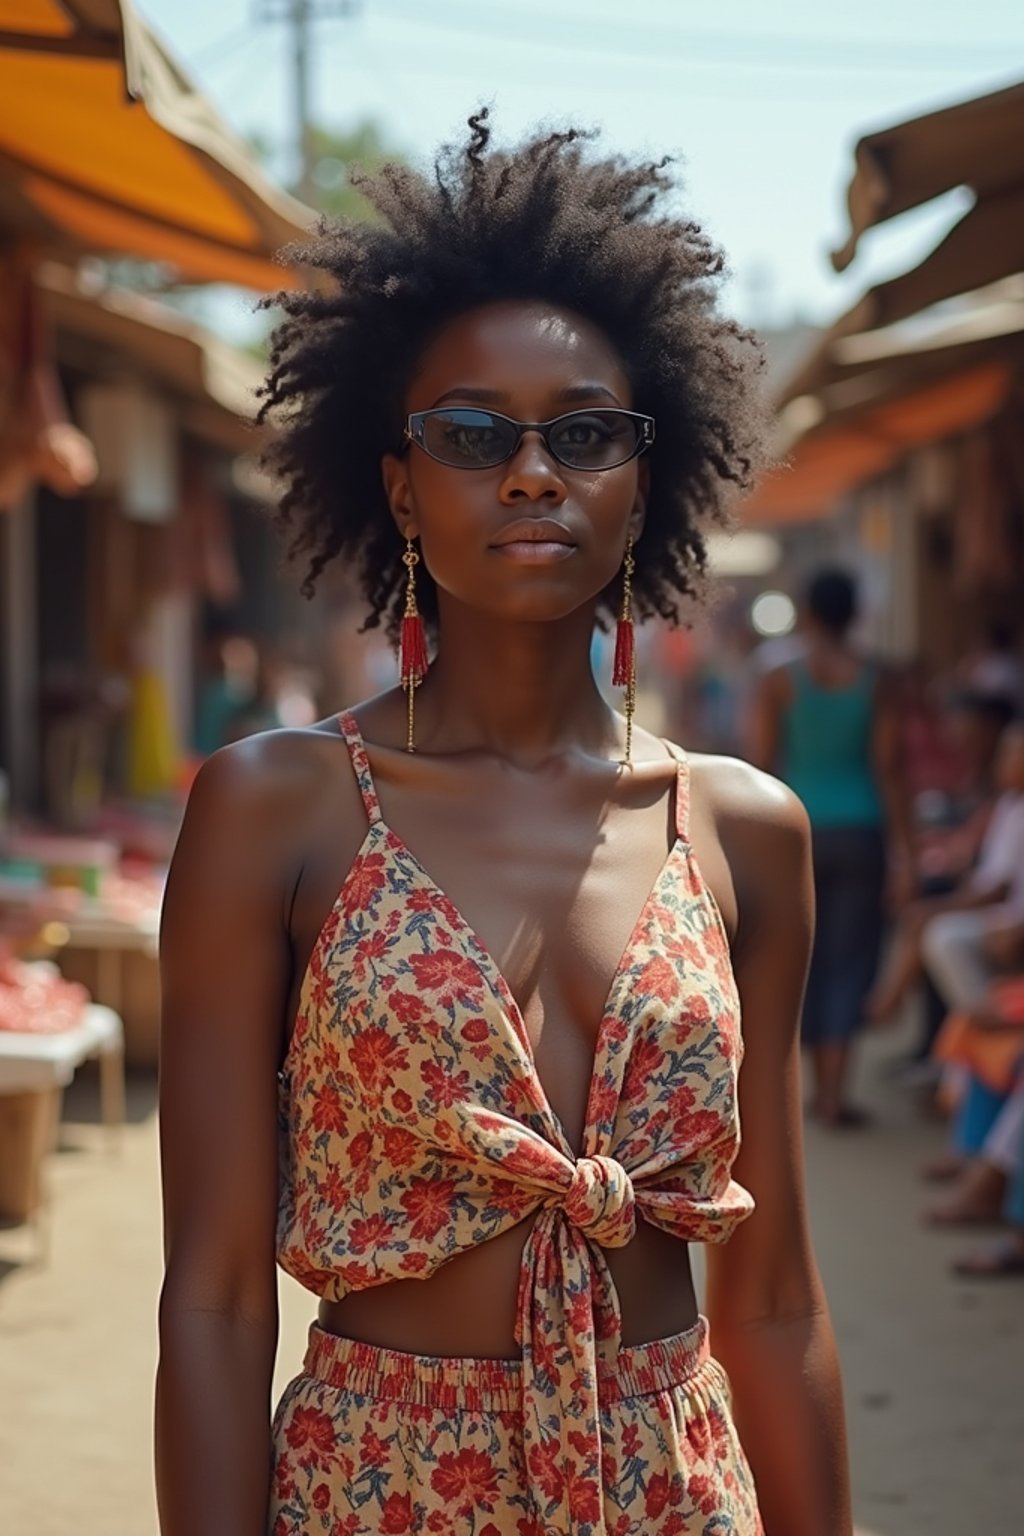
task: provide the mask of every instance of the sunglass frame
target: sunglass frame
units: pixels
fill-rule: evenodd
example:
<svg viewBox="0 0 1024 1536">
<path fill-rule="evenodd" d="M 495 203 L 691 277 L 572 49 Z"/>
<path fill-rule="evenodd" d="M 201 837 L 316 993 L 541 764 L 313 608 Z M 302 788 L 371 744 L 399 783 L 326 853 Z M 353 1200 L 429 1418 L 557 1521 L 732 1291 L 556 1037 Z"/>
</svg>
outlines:
<svg viewBox="0 0 1024 1536">
<path fill-rule="evenodd" d="M 541 434 L 547 453 L 562 467 L 585 473 L 595 473 L 620 467 L 647 451 L 655 441 L 655 419 L 650 415 L 617 407 L 596 407 L 563 413 L 545 422 L 522 422 L 487 407 L 477 406 L 438 407 L 408 414 L 404 435 L 406 442 L 415 444 L 434 461 L 455 469 L 466 470 L 493 469 L 513 458 L 518 451 L 526 432 L 535 431 Z M 443 416 L 459 410 L 477 412 L 508 424 L 516 429 L 516 437 L 508 453 L 495 460 L 480 464 L 462 464 L 440 457 L 427 446 L 424 436 L 425 423 L 431 418 Z M 568 462 L 553 448 L 550 435 L 559 424 L 577 417 L 593 416 L 597 414 L 612 414 L 629 418 L 638 424 L 636 443 L 631 452 L 615 463 L 596 466 L 583 466 Z"/>
</svg>

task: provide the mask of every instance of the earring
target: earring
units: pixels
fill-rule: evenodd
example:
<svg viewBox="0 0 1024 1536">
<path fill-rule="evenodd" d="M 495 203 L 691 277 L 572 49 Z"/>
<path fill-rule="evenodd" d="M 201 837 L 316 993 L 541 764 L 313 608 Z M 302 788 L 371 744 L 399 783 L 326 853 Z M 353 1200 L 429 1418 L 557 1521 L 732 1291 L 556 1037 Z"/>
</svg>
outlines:
<svg viewBox="0 0 1024 1536">
<path fill-rule="evenodd" d="M 417 609 L 414 572 L 420 557 L 411 538 L 407 538 L 406 551 L 401 558 L 407 569 L 407 581 L 404 612 L 401 624 L 399 658 L 401 684 L 407 695 L 407 752 L 415 753 L 415 693 L 426 674 L 428 666 L 426 639 L 423 620 Z"/>
<path fill-rule="evenodd" d="M 634 626 L 632 616 L 632 577 L 635 567 L 633 555 L 634 542 L 631 535 L 627 542 L 623 566 L 623 592 L 617 628 L 613 668 L 613 685 L 624 687 L 624 711 L 626 723 L 625 753 L 624 764 L 631 766 L 632 731 L 636 692 L 636 664 Z"/>
</svg>

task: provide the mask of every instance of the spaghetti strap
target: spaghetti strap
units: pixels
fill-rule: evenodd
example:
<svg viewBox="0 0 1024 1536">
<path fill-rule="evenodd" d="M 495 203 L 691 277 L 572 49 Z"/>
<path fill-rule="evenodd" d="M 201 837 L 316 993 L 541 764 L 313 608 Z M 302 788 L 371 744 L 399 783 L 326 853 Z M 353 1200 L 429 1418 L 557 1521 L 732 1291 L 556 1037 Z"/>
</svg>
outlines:
<svg viewBox="0 0 1024 1536">
<path fill-rule="evenodd" d="M 370 768 L 364 740 L 354 715 L 347 711 L 339 715 L 338 724 L 348 749 L 353 769 L 369 822 L 373 826 L 383 820 Z"/>
<path fill-rule="evenodd" d="M 689 843 L 690 772 L 688 759 L 683 749 L 663 738 L 663 744 L 677 765 L 677 774 L 675 790 L 675 828 L 678 839 L 685 844 Z"/>
</svg>

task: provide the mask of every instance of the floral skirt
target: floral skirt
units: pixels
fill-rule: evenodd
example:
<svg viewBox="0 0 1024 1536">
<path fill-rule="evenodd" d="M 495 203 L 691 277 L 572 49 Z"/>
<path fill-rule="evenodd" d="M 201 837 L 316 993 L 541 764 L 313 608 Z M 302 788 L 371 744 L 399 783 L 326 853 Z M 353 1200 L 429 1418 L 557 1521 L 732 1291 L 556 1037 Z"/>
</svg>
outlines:
<svg viewBox="0 0 1024 1536">
<path fill-rule="evenodd" d="M 274 1472 L 268 1530 L 271 1536 L 532 1536 L 548 1536 L 542 1489 L 531 1485 L 523 1455 L 519 1361 L 426 1357 L 389 1350 L 329 1335 L 313 1325 L 303 1371 L 285 1390 L 274 1418 Z M 753 1481 L 733 1425 L 726 1374 L 710 1355 L 706 1320 L 700 1318 L 692 1329 L 668 1339 L 621 1349 L 613 1373 L 602 1375 L 599 1391 L 604 1492 L 603 1509 L 578 1508 L 576 1536 L 762 1536 Z"/>
</svg>

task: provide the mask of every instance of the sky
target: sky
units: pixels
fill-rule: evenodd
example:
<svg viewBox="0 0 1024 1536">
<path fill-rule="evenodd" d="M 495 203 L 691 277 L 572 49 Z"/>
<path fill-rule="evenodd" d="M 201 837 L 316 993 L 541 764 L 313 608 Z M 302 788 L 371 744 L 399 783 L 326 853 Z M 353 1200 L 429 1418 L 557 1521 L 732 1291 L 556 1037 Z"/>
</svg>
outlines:
<svg viewBox="0 0 1024 1536">
<path fill-rule="evenodd" d="M 499 138 L 514 139 L 541 121 L 599 127 L 609 151 L 681 158 L 684 206 L 726 251 L 730 272 L 723 302 L 743 319 L 760 325 L 827 320 L 851 304 L 865 286 L 915 264 L 966 204 L 960 192 L 869 234 L 848 274 L 834 274 L 827 253 L 843 239 L 845 196 L 858 136 L 1024 78 L 1024 4 L 1004 0 L 862 0 L 843 6 L 810 0 L 718 0 L 714 6 L 683 0 L 347 0 L 306 0 L 321 17 L 313 25 L 312 116 L 329 127 L 348 128 L 369 117 L 405 156 L 423 163 L 481 101 L 491 105 Z M 263 134 L 281 147 L 276 169 L 287 177 L 295 138 L 290 29 L 282 20 L 257 21 L 259 13 L 290 11 L 291 0 L 136 0 L 143 12 L 235 129 Z"/>
</svg>

